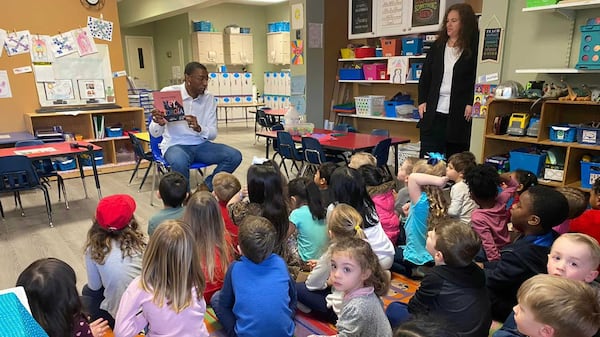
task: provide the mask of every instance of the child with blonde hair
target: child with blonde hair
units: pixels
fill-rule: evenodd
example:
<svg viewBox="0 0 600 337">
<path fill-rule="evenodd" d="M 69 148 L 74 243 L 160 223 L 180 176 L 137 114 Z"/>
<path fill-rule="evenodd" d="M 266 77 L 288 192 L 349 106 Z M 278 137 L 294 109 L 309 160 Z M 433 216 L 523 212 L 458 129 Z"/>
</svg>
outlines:
<svg viewBox="0 0 600 337">
<path fill-rule="evenodd" d="M 540 274 L 529 279 L 522 284 L 517 294 L 518 304 L 514 307 L 515 319 L 519 332 L 530 337 L 568 337 L 572 336 L 585 337 L 591 337 L 595 335 L 600 327 L 600 295 L 597 289 L 583 282 L 550 275 Z"/>
<path fill-rule="evenodd" d="M 456 153 L 450 156 L 446 170 L 446 174 L 450 180 L 455 182 L 450 191 L 450 205 L 448 209 L 448 214 L 449 216 L 458 218 L 465 223 L 470 224 L 473 210 L 477 208 L 477 204 L 473 200 L 470 195 L 469 187 L 464 181 L 464 176 L 466 172 L 476 166 L 476 160 L 474 154 L 468 151 L 463 151 L 465 152 Z"/>
<path fill-rule="evenodd" d="M 200 256 L 200 260 L 203 267 L 204 277 L 206 285 L 203 295 L 208 304 L 213 294 L 222 287 L 225 274 L 229 265 L 233 259 L 233 249 L 231 240 L 225 228 L 217 200 L 207 191 L 198 191 L 191 196 L 186 207 L 186 211 L 184 214 L 183 221 L 190 225 L 194 233 Z"/>
<path fill-rule="evenodd" d="M 231 243 L 236 251 L 238 243 L 238 227 L 233 222 L 229 214 L 227 206 L 228 202 L 237 194 L 240 194 L 242 189 L 240 181 L 232 174 L 227 172 L 220 172 L 215 174 L 213 180 L 213 195 L 217 198 L 222 217 L 227 231 L 231 239 Z"/>
<path fill-rule="evenodd" d="M 379 296 L 385 295 L 389 288 L 389 281 L 369 243 L 364 240 L 356 238 L 349 238 L 339 241 L 331 247 L 331 268 L 330 279 L 333 285 L 338 291 L 342 291 L 344 295 L 343 305 L 336 326 L 338 332 L 336 336 L 369 337 L 367 336 L 392 337 L 392 330 L 383 310 L 383 304 Z"/>
<path fill-rule="evenodd" d="M 406 222 L 406 215 L 403 210 L 403 208 L 405 205 L 410 203 L 410 199 L 408 191 L 408 177 L 413 170 L 414 165 L 421 159 L 414 157 L 407 157 L 402 163 L 398 170 L 397 179 L 402 185 L 395 196 L 395 205 L 394 203 L 395 212 L 398 216 L 400 220 L 402 225 Z M 404 230 L 402 227 L 400 230 L 400 239 L 397 244 L 405 244 L 405 237 Z"/>
<path fill-rule="evenodd" d="M 167 220 L 159 225 L 150 239 L 143 257 L 142 275 L 134 279 L 128 287 L 122 297 L 116 319 L 115 332 L 115 337 L 130 337 L 147 328 L 146 337 L 192 336 L 207 337 L 209 335 L 203 319 L 206 311 L 206 303 L 202 296 L 205 284 L 199 250 L 192 230 L 188 224 L 178 220 Z"/>
<path fill-rule="evenodd" d="M 307 307 L 314 316 L 322 320 L 334 323 L 341 309 L 343 294 L 331 288 L 331 284 L 329 281 L 331 266 L 331 248 L 336 241 L 343 240 L 354 237 L 361 239 L 367 239 L 362 229 L 363 219 L 361 215 L 352 206 L 341 203 L 335 206 L 328 216 L 327 221 L 327 227 L 331 240 L 328 250 L 322 254 L 318 261 L 315 260 L 309 261 L 313 267 L 305 282 L 296 283 L 296 287 L 298 296 L 298 302 Z"/>
<path fill-rule="evenodd" d="M 554 242 L 548 256 L 547 268 L 548 274 L 574 280 L 592 283 L 598 275 L 598 269 L 600 266 L 600 245 L 595 239 L 588 235 L 579 233 L 567 233 L 558 237 Z M 507 318 L 501 329 L 494 333 L 493 337 L 522 337 L 523 335 L 518 332 L 513 311 Z"/>
<path fill-rule="evenodd" d="M 357 169 L 364 165 L 371 165 L 375 166 L 377 165 L 377 161 L 375 157 L 371 153 L 365 152 L 357 152 L 350 157 L 350 161 L 348 165 L 348 167 L 352 168 Z"/>
<path fill-rule="evenodd" d="M 102 317 L 108 321 L 110 326 L 114 329 L 114 321 L 122 294 L 134 278 L 140 275 L 142 266 L 142 257 L 146 244 L 144 234 L 139 230 L 139 226 L 134 216 L 136 205 L 135 201 L 130 195 L 118 194 L 105 197 L 98 202 L 92 225 L 88 232 L 84 249 L 88 283 L 82 289 L 82 300 L 84 307 L 93 319 Z"/>
<path fill-rule="evenodd" d="M 411 203 L 404 207 L 408 214 L 404 227 L 406 235 L 406 246 L 397 248 L 392 271 L 400 273 L 409 277 L 424 277 L 423 273 L 416 268 L 420 266 L 433 264 L 433 259 L 426 249 L 426 243 L 427 231 L 432 228 L 447 215 L 447 202 L 441 189 L 449 179 L 445 176 L 446 165 L 444 161 L 432 158 L 417 162 L 408 178 L 408 190 Z"/>
</svg>

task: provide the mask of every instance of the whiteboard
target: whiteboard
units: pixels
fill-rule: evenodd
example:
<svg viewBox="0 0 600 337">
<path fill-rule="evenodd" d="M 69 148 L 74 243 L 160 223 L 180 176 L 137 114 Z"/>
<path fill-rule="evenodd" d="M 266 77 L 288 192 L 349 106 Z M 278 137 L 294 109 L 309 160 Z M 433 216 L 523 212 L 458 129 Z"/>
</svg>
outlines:
<svg viewBox="0 0 600 337">
<path fill-rule="evenodd" d="M 36 86 L 39 100 L 41 106 L 61 106 L 106 103 L 114 103 L 114 89 L 108 45 L 101 44 L 97 44 L 97 53 L 80 57 L 78 53 L 74 53 L 63 57 L 54 59 L 51 65 L 54 74 L 55 82 L 36 82 Z M 90 95 L 90 90 L 82 92 L 82 88 L 90 88 L 90 84 L 97 91 L 104 91 Z M 112 95 L 105 94 L 112 89 Z"/>
</svg>

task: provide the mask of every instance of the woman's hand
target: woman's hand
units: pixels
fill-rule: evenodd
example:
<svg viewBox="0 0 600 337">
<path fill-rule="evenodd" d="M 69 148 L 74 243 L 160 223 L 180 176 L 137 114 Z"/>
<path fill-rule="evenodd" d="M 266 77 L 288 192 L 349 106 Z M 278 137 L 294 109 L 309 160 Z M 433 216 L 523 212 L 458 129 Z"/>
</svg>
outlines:
<svg viewBox="0 0 600 337">
<path fill-rule="evenodd" d="M 464 115 L 466 121 L 470 121 L 472 116 L 472 106 L 470 105 L 466 105 Z"/>
<path fill-rule="evenodd" d="M 164 126 L 167 122 L 168 121 L 164 118 L 164 114 L 160 111 L 155 109 L 151 111 L 152 117 L 152 121 L 160 125 L 160 126 Z"/>
<path fill-rule="evenodd" d="M 418 107 L 418 109 L 419 115 L 422 120 L 424 113 L 426 110 L 427 103 L 421 103 Z"/>
<path fill-rule="evenodd" d="M 108 330 L 109 329 L 108 322 L 108 321 L 102 318 L 100 318 L 90 323 L 89 324 L 90 329 L 93 336 L 96 337 L 103 337 Z"/>
</svg>

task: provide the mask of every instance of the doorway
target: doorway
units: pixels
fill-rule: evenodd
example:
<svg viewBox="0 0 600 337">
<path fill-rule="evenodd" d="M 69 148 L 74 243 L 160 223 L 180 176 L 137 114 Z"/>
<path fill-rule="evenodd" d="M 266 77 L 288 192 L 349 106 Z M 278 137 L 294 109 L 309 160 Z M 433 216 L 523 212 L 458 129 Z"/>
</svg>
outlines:
<svg viewBox="0 0 600 337">
<path fill-rule="evenodd" d="M 153 42 L 153 38 L 149 36 L 125 36 L 125 40 L 127 57 L 128 74 L 133 80 L 136 87 L 141 89 L 156 90 L 157 88 L 157 80 Z"/>
</svg>

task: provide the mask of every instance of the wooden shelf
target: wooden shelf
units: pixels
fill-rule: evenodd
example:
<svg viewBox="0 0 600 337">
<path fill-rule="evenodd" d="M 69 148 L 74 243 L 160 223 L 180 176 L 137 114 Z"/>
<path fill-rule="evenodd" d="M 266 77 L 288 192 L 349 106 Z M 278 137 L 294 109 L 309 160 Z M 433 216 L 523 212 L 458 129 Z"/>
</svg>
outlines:
<svg viewBox="0 0 600 337">
<path fill-rule="evenodd" d="M 366 61 L 377 61 L 379 60 L 384 61 L 394 57 L 400 57 L 398 56 L 393 56 L 389 57 L 377 57 L 357 58 L 339 58 L 338 61 L 341 62 L 347 62 Z M 424 58 L 427 56 L 425 55 L 416 55 L 412 56 L 407 56 L 405 57 L 418 59 L 419 58 Z"/>
<path fill-rule="evenodd" d="M 561 14 L 571 20 L 575 19 L 575 11 L 578 10 L 597 8 L 600 8 L 600 0 L 592 0 L 572 1 L 568 1 L 564 0 L 554 5 L 531 7 L 523 8 L 522 11 L 525 12 L 556 12 Z"/>
<path fill-rule="evenodd" d="M 370 83 L 389 84 L 394 84 L 389 80 L 338 80 L 339 83 Z"/>
<path fill-rule="evenodd" d="M 523 74 L 536 74 L 540 73 L 551 74 L 587 74 L 600 73 L 600 69 L 586 69 L 564 68 L 536 68 L 532 69 L 516 69 L 514 73 Z"/>
<path fill-rule="evenodd" d="M 368 119 L 387 120 L 400 121 L 405 122 L 416 123 L 420 121 L 417 119 L 407 118 L 397 117 L 375 116 L 366 115 L 354 114 L 350 114 L 340 113 L 337 115 L 341 117 L 361 118 Z"/>
</svg>

